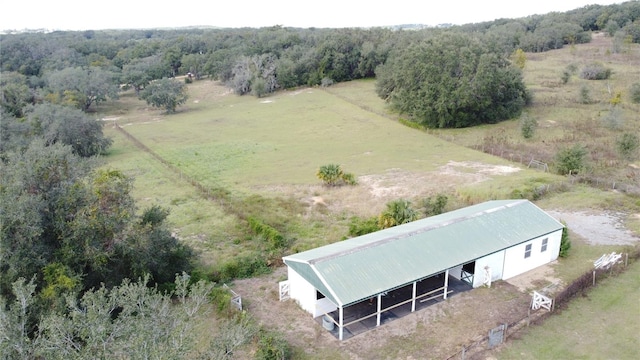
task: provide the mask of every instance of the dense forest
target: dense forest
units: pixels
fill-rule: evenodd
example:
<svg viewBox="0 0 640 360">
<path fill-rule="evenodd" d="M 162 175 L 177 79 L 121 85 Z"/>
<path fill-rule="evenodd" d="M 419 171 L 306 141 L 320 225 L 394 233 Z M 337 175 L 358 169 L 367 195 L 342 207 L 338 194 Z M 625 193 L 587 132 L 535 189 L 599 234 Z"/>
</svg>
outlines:
<svg viewBox="0 0 640 360">
<path fill-rule="evenodd" d="M 194 250 L 176 240 L 165 221 L 169 211 L 155 205 L 139 211 L 131 194 L 132 180 L 117 170 L 98 170 L 101 156 L 112 144 L 89 114 L 104 101 L 117 98 L 120 91 L 132 89 L 151 105 L 173 111 L 186 100 L 184 82 L 218 80 L 240 95 L 266 96 L 276 90 L 307 86 L 322 86 L 362 78 L 377 78 L 377 94 L 398 111 L 427 128 L 465 127 L 517 117 L 530 98 L 514 56 L 518 51 L 541 52 L 590 41 L 592 31 L 602 31 L 613 39 L 612 52 L 622 51 L 625 44 L 640 43 L 640 1 L 632 1 L 608 6 L 592 5 L 571 11 L 443 28 L 409 29 L 388 28 L 306 29 L 280 27 L 227 29 L 119 30 L 0 34 L 0 300 L 0 354 L 0 358 L 71 358 L 120 356 L 124 353 L 97 352 L 100 337 L 86 325 L 94 321 L 148 342 L 150 351 L 142 356 L 183 356 L 188 343 L 170 346 L 188 328 L 184 325 L 195 312 L 167 313 L 135 327 L 131 319 L 145 312 L 155 312 L 177 298 L 186 310 L 194 307 L 185 300 L 190 291 L 196 301 L 207 289 L 197 276 L 197 257 Z M 164 333 L 152 332 L 170 322 L 172 326 Z M 146 307 L 130 308 L 131 303 L 144 303 Z M 125 352 L 125 344 L 109 344 Z"/>
</svg>

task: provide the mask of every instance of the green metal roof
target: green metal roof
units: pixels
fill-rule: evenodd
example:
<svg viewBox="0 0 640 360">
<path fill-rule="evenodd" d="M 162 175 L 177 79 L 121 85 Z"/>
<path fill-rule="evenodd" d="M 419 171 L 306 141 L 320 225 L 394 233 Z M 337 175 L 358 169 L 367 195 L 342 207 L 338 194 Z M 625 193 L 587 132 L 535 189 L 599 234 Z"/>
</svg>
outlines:
<svg viewBox="0 0 640 360">
<path fill-rule="evenodd" d="M 346 306 L 381 293 L 442 272 L 448 269 L 561 229 L 563 225 L 528 200 L 494 200 L 386 229 L 284 257 L 284 262 L 339 306 Z"/>
</svg>

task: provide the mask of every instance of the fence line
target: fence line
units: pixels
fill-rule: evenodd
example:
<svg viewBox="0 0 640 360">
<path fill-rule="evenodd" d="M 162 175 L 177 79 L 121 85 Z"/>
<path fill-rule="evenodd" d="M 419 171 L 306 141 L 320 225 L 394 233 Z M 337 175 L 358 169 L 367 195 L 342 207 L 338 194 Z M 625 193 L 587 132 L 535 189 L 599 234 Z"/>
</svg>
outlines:
<svg viewBox="0 0 640 360">
<path fill-rule="evenodd" d="M 640 257 L 640 248 L 636 248 L 632 253 L 627 253 L 624 261 L 620 261 L 612 266 L 605 268 L 600 268 L 587 271 L 555 295 L 553 298 L 551 311 L 539 310 L 533 312 L 530 305 L 526 316 L 513 322 L 504 324 L 504 343 L 510 337 L 532 325 L 539 325 L 543 323 L 545 319 L 556 314 L 555 309 L 564 307 L 573 299 L 577 296 L 583 294 L 597 285 L 599 279 L 605 279 L 611 276 L 616 276 L 624 272 L 628 265 L 629 259 L 636 260 Z M 462 349 L 446 358 L 445 360 L 475 358 L 473 355 L 479 354 L 490 349 L 490 339 L 491 329 L 486 330 L 488 335 L 479 336 L 473 339 L 469 344 L 462 346 Z"/>
<path fill-rule="evenodd" d="M 226 190 L 219 188 L 215 188 L 211 189 L 206 187 L 190 176 L 185 173 L 179 168 L 168 161 L 155 152 L 132 135 L 119 125 L 115 123 L 115 128 L 139 148 L 150 155 L 172 171 L 173 173 L 178 175 L 180 179 L 185 181 L 192 185 L 205 199 L 217 201 L 228 213 L 235 215 L 241 219 L 246 219 L 245 215 L 235 210 L 229 203 L 227 197 Z"/>
<path fill-rule="evenodd" d="M 572 175 L 570 174 L 565 182 L 557 183 L 547 187 L 546 191 L 560 189 L 568 185 L 579 184 L 584 184 L 604 190 L 614 190 L 623 192 L 631 195 L 640 196 L 640 186 L 635 183 L 625 183 L 621 181 L 601 178 L 592 176 L 586 174 L 580 175 Z M 549 170 L 547 164 L 539 160 L 532 154 L 525 155 L 515 153 L 511 150 L 500 147 L 486 146 L 482 144 L 471 146 L 473 149 L 504 158 L 514 162 L 518 162 L 528 167 L 543 168 L 544 172 Z"/>
</svg>

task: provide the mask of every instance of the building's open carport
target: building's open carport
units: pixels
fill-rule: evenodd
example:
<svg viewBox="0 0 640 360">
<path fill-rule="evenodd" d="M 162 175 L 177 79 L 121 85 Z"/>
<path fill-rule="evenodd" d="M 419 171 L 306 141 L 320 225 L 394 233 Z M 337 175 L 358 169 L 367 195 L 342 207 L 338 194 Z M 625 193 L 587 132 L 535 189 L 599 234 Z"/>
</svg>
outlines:
<svg viewBox="0 0 640 360">
<path fill-rule="evenodd" d="M 372 298 L 347 306 L 343 308 L 343 330 L 342 339 L 346 339 L 372 329 L 378 326 L 410 314 L 447 299 L 449 297 L 472 289 L 471 284 L 451 276 L 446 273 L 442 273 L 393 290 L 389 291 Z M 336 337 L 340 340 L 340 314 L 339 309 L 315 319 L 320 323 Z M 445 275 L 447 280 L 445 283 Z"/>
<path fill-rule="evenodd" d="M 297 301 L 301 307 L 323 322 L 323 326 L 334 333 L 341 340 L 380 325 L 389 320 L 420 309 L 436 301 L 444 300 L 451 294 L 502 278 L 505 273 L 512 276 L 557 258 L 562 224 L 526 200 L 503 200 L 483 203 L 295 254 L 282 258 L 288 267 L 288 280 L 289 296 Z"/>
</svg>

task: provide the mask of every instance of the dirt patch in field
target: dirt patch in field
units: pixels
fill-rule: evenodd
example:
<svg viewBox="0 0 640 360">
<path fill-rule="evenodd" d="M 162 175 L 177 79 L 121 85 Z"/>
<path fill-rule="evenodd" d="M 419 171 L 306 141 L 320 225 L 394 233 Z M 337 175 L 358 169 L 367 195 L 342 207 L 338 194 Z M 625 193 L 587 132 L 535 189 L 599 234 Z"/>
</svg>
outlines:
<svg viewBox="0 0 640 360">
<path fill-rule="evenodd" d="M 329 212 L 336 213 L 347 212 L 364 217 L 376 215 L 383 211 L 387 202 L 401 198 L 415 201 L 442 193 L 454 193 L 457 187 L 490 180 L 494 177 L 507 175 L 522 170 L 518 167 L 486 164 L 478 162 L 458 162 L 451 161 L 433 171 L 410 171 L 398 168 L 389 169 L 381 173 L 358 176 L 358 186 L 349 186 L 329 187 L 321 185 L 289 186 L 277 186 L 257 187 L 253 190 L 270 194 L 277 193 L 295 197 L 308 204 L 311 211 L 318 206 L 326 208 Z"/>
</svg>

